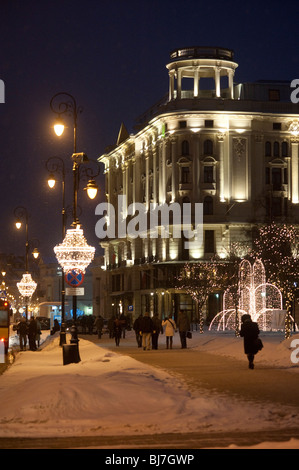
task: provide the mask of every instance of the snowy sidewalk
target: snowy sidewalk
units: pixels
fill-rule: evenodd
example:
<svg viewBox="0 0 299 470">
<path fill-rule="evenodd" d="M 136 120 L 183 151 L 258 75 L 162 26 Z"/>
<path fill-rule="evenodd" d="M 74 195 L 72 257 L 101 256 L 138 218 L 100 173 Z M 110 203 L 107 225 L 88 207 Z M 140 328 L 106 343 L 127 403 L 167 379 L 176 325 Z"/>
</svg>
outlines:
<svg viewBox="0 0 299 470">
<path fill-rule="evenodd" d="M 29 351 L 18 353 L 15 363 L 0 377 L 0 437 L 40 437 L 142 435 L 140 434 L 217 432 L 256 431 L 282 429 L 295 427 L 299 428 L 298 410 L 288 406 L 273 410 L 273 405 L 252 403 L 235 399 L 224 394 L 218 395 L 203 389 L 200 394 L 189 390 L 184 382 L 162 370 L 142 363 L 122 354 L 121 345 L 117 353 L 102 347 L 108 340 L 104 339 L 97 345 L 83 339 L 79 342 L 81 363 L 63 366 L 62 350 L 59 346 L 59 337 L 48 338 L 40 351 L 34 352 Z M 219 355 L 240 358 L 240 340 L 226 334 L 209 334 L 201 335 L 195 331 L 189 344 L 192 349 L 204 350 Z M 283 337 L 269 336 L 267 340 L 262 336 L 265 345 L 258 362 L 284 366 L 291 374 L 297 374 L 298 370 L 290 361 L 289 343 L 283 341 Z M 135 346 L 132 331 L 126 342 Z M 155 351 L 146 351 L 145 354 L 155 354 Z"/>
</svg>

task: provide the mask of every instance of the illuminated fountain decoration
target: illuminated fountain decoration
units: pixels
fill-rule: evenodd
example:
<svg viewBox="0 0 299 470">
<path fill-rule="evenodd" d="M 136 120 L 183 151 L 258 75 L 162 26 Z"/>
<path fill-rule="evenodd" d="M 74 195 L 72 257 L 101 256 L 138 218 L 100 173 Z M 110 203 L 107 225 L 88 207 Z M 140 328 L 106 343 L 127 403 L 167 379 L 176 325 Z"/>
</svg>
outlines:
<svg viewBox="0 0 299 470">
<path fill-rule="evenodd" d="M 30 298 L 33 294 L 37 286 L 37 284 L 32 278 L 30 273 L 24 273 L 21 280 L 17 285 L 18 289 L 21 295 L 26 298 Z"/>
<path fill-rule="evenodd" d="M 265 268 L 261 260 L 256 260 L 253 265 L 248 260 L 244 260 L 240 263 L 239 270 L 239 276 L 237 296 L 238 302 L 238 311 L 239 325 L 241 325 L 241 316 L 249 313 L 253 321 L 258 323 L 259 329 L 262 331 L 277 329 L 284 329 L 279 325 L 284 325 L 284 316 L 282 296 L 281 291 L 274 285 L 266 282 Z M 223 299 L 223 310 L 215 316 L 210 325 L 209 329 L 225 330 L 230 329 L 235 329 L 236 315 L 235 304 L 233 298 L 234 296 L 230 288 L 224 292 Z M 279 316 L 283 317 L 283 321 L 278 321 Z"/>
<path fill-rule="evenodd" d="M 84 273 L 87 267 L 92 261 L 94 257 L 95 252 L 95 248 L 88 245 L 84 236 L 83 231 L 79 226 L 75 229 L 68 229 L 65 238 L 61 244 L 54 247 L 54 251 L 56 255 L 58 261 L 66 274 L 69 271 L 74 270 L 80 271 Z"/>
</svg>

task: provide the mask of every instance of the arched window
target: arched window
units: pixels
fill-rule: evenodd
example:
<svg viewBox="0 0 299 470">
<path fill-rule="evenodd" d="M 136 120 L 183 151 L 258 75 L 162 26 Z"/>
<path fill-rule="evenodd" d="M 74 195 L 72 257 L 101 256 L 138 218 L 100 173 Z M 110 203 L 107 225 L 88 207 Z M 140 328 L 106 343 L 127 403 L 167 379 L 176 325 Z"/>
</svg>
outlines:
<svg viewBox="0 0 299 470">
<path fill-rule="evenodd" d="M 282 141 L 282 157 L 287 157 L 288 155 L 288 143 L 284 141 L 283 143 Z"/>
<path fill-rule="evenodd" d="M 189 155 L 189 142 L 186 140 L 185 139 L 182 143 L 182 155 Z"/>
<path fill-rule="evenodd" d="M 203 215 L 213 215 L 213 200 L 211 196 L 207 196 L 204 198 L 203 209 Z"/>
<path fill-rule="evenodd" d="M 280 147 L 279 142 L 275 141 L 277 142 L 274 142 L 274 152 L 273 152 L 275 157 L 279 157 L 280 153 Z"/>
<path fill-rule="evenodd" d="M 265 144 L 265 156 L 271 156 L 271 142 L 267 141 Z"/>
<path fill-rule="evenodd" d="M 204 141 L 204 155 L 212 155 L 213 153 L 213 142 L 209 139 L 208 139 Z"/>
</svg>

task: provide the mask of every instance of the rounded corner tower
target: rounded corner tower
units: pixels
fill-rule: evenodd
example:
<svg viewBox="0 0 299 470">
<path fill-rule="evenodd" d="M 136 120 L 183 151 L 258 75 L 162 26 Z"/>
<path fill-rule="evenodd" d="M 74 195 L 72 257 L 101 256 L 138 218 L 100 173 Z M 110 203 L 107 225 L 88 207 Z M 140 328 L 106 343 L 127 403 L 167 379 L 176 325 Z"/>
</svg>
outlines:
<svg viewBox="0 0 299 470">
<path fill-rule="evenodd" d="M 234 60 L 234 51 L 227 48 L 194 46 L 176 49 L 170 53 L 171 62 L 166 65 L 169 73 L 169 101 L 176 99 L 189 98 L 223 98 L 234 99 L 233 76 L 238 65 Z M 199 84 L 201 78 L 213 78 L 215 82 L 215 90 L 201 90 Z M 182 90 L 182 82 L 183 78 L 193 79 L 193 90 Z M 221 77 L 228 77 L 228 86 L 225 90 L 221 88 Z"/>
</svg>

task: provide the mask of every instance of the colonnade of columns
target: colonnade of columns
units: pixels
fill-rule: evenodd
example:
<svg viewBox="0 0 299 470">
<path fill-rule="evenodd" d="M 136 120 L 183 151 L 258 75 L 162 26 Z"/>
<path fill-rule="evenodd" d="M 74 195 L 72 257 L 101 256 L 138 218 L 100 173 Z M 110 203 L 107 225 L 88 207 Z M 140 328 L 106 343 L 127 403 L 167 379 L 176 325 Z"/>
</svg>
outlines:
<svg viewBox="0 0 299 470">
<path fill-rule="evenodd" d="M 194 98 L 200 97 L 200 85 L 199 87 L 201 76 L 200 67 L 195 67 L 191 75 L 189 71 L 185 76 L 184 71 L 184 67 L 169 71 L 169 100 L 177 99 L 181 99 L 182 95 L 182 80 L 184 77 L 193 78 L 194 83 L 193 88 L 193 94 Z M 220 99 L 221 95 L 221 86 L 220 81 L 221 73 L 225 70 L 225 74 L 228 78 L 228 82 L 229 98 L 234 100 L 234 90 L 233 85 L 234 69 L 230 68 L 225 69 L 217 66 L 211 66 L 211 72 L 210 76 L 214 78 L 215 84 L 215 96 Z M 177 83 L 176 96 L 175 95 L 175 78 L 177 79 Z"/>
</svg>

